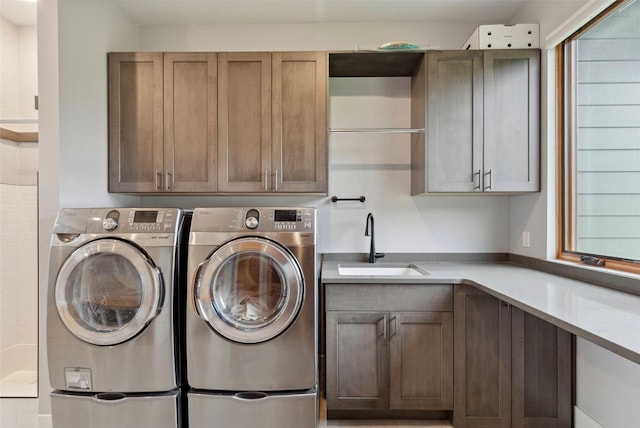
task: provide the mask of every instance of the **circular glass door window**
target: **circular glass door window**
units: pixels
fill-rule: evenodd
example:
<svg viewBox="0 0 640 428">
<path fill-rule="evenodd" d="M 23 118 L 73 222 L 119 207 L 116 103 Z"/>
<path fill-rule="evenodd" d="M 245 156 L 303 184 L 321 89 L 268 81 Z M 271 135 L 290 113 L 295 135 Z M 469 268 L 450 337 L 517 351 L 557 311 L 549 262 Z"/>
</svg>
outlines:
<svg viewBox="0 0 640 428">
<path fill-rule="evenodd" d="M 75 250 L 60 268 L 55 287 L 55 301 L 60 318 L 69 331 L 82 340 L 97 345 L 115 345 L 130 339 L 140 333 L 157 314 L 163 299 L 163 288 L 162 277 L 158 268 L 136 247 L 123 241 L 112 239 L 101 239 L 89 243 Z"/>
<path fill-rule="evenodd" d="M 267 341 L 282 333 L 296 318 L 302 302 L 304 286 L 302 276 L 297 261 L 287 250 L 274 242 L 263 238 L 252 237 L 238 239 L 227 243 L 215 251 L 199 268 L 195 278 L 194 287 L 195 304 L 198 312 L 214 330 L 228 339 L 243 343 L 255 343 Z"/>
</svg>

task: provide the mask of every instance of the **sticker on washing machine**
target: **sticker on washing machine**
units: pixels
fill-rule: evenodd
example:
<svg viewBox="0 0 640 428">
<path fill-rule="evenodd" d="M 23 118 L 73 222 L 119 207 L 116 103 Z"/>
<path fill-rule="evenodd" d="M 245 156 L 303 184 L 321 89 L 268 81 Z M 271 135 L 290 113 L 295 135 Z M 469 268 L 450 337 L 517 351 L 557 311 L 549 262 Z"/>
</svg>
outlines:
<svg viewBox="0 0 640 428">
<path fill-rule="evenodd" d="M 65 377 L 66 389 L 71 390 L 91 391 L 92 387 L 91 370 L 86 368 L 65 368 Z"/>
</svg>

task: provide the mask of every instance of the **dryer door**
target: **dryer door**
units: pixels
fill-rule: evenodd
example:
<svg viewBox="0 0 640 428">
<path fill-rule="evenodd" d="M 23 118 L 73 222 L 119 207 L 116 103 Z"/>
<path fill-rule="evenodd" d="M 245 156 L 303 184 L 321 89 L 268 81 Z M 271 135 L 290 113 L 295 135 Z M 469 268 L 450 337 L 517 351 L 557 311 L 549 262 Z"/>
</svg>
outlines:
<svg viewBox="0 0 640 428">
<path fill-rule="evenodd" d="M 258 343 L 270 340 L 286 330 L 294 321 L 302 305 L 304 286 L 302 274 L 298 263 L 287 249 L 273 241 L 257 237 L 238 238 L 225 244 L 211 254 L 199 267 L 194 279 L 193 288 L 194 303 L 198 314 L 217 332 L 228 339 L 242 343 Z"/>
<path fill-rule="evenodd" d="M 74 251 L 61 267 L 55 285 L 55 301 L 60 318 L 69 331 L 83 341 L 97 345 L 114 345 L 127 341 L 141 332 L 157 314 L 164 298 L 164 287 L 160 271 L 146 255 L 137 247 L 125 241 L 114 239 L 99 239 L 88 243 Z"/>
</svg>

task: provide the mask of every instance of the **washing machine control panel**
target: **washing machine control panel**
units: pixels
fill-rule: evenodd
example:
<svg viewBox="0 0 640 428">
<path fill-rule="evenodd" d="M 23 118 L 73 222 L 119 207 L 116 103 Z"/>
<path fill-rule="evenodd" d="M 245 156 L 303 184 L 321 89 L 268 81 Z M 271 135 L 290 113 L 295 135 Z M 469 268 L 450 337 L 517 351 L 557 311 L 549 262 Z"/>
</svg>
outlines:
<svg viewBox="0 0 640 428">
<path fill-rule="evenodd" d="M 163 210 L 134 210 L 129 213 L 128 218 L 128 227 L 131 232 L 144 233 L 158 233 L 172 230 L 173 219 L 169 218 Z"/>
<path fill-rule="evenodd" d="M 175 209 L 144 209 L 122 208 L 120 209 L 112 209 L 107 211 L 101 210 L 95 210 L 93 215 L 89 216 L 87 228 L 87 233 L 102 233 L 106 232 L 121 233 L 175 233 L 179 218 L 179 211 Z"/>
</svg>

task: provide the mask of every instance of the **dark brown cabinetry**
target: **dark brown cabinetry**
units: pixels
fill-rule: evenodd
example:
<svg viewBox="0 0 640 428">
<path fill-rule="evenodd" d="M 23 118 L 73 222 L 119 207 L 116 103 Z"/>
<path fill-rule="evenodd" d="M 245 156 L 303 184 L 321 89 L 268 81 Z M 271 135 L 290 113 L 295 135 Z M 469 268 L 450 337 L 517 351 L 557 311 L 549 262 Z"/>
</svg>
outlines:
<svg viewBox="0 0 640 428">
<path fill-rule="evenodd" d="M 455 378 L 454 423 L 456 428 L 512 427 L 537 428 L 572 427 L 572 336 L 565 331 L 474 288 L 466 286 L 455 286 Z"/>
<path fill-rule="evenodd" d="M 209 192 L 216 190 L 216 122 L 209 119 L 216 112 L 216 54 L 200 53 L 109 53 L 109 191 L 116 192 Z"/>
<path fill-rule="evenodd" d="M 326 52 L 284 52 L 280 53 L 219 53 L 219 138 L 221 163 L 219 173 L 219 184 L 221 192 L 282 192 L 325 193 L 327 189 L 327 147 L 326 143 L 327 125 L 326 115 L 327 85 Z"/>
<path fill-rule="evenodd" d="M 109 53 L 108 58 L 109 89 L 109 191 L 114 192 L 152 192 L 161 191 L 164 177 L 163 144 L 163 58 L 161 53 Z"/>
<path fill-rule="evenodd" d="M 273 53 L 109 53 L 109 191 L 114 192 L 141 193 L 164 192 L 192 193 L 327 193 L 326 117 L 327 101 L 327 61 L 325 52 L 295 52 Z"/>
<path fill-rule="evenodd" d="M 540 189 L 539 165 L 540 135 L 540 51 L 535 49 L 501 50 L 438 51 L 428 52 L 412 77 L 412 111 L 412 128 L 426 128 L 425 133 L 414 136 L 412 143 L 412 194 L 429 193 L 535 192 Z"/>
<path fill-rule="evenodd" d="M 452 285 L 346 284 L 326 284 L 326 380 L 327 408 L 331 414 L 331 410 L 451 410 L 453 403 L 453 299 Z"/>
</svg>

